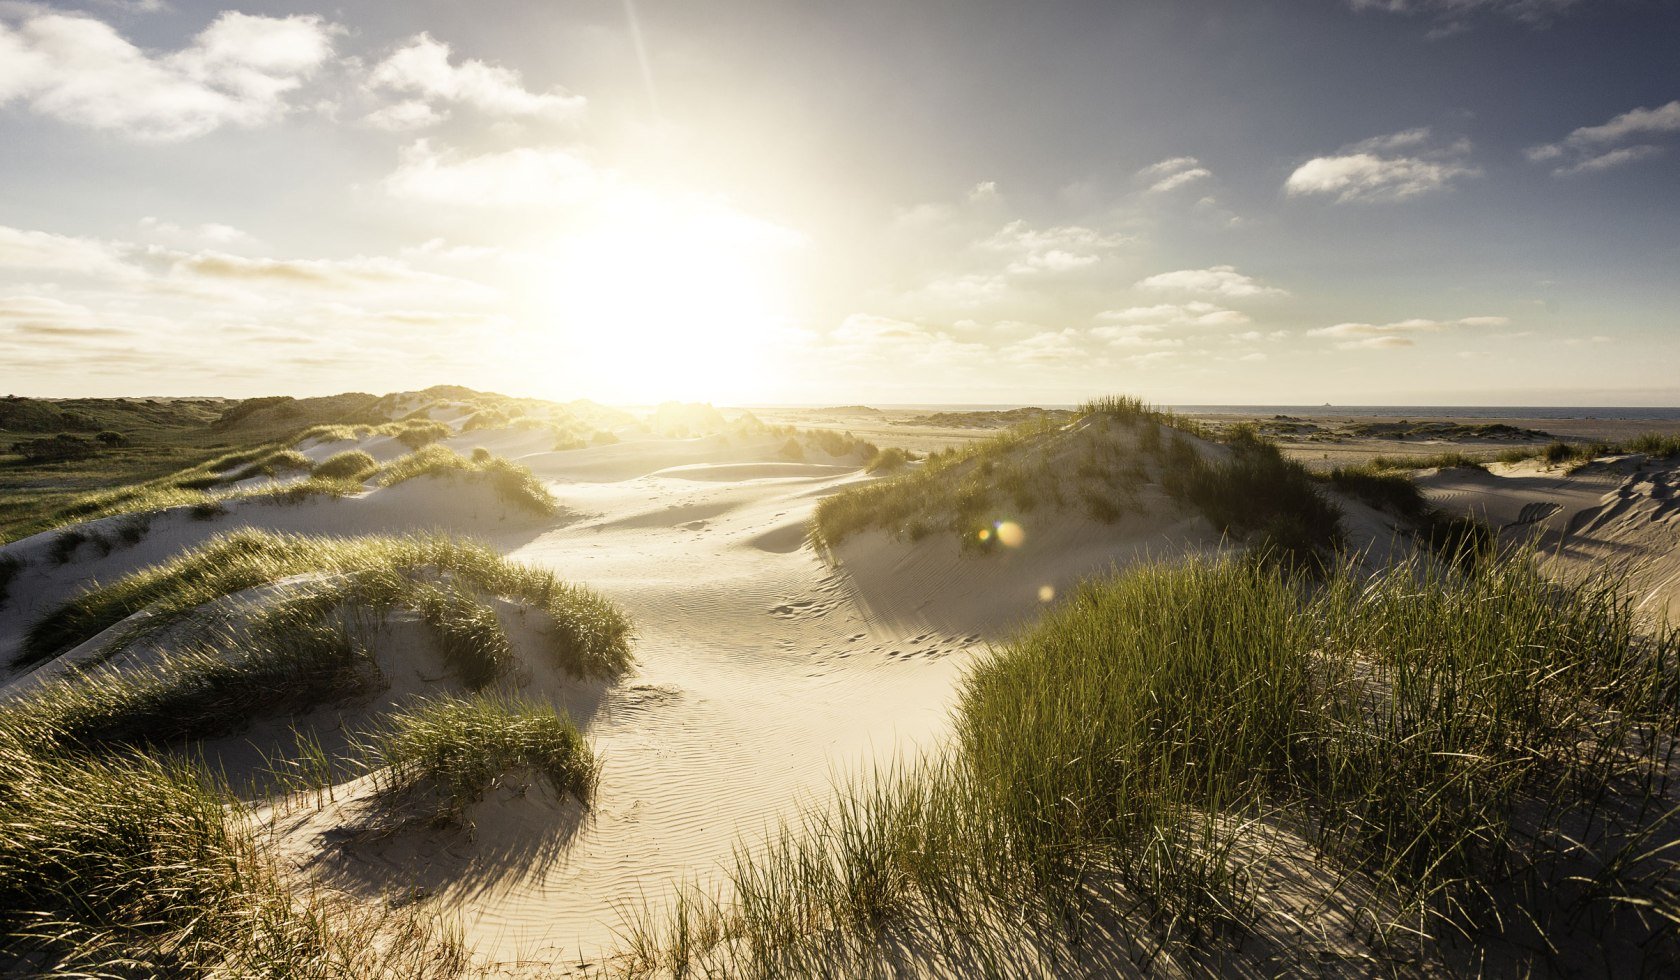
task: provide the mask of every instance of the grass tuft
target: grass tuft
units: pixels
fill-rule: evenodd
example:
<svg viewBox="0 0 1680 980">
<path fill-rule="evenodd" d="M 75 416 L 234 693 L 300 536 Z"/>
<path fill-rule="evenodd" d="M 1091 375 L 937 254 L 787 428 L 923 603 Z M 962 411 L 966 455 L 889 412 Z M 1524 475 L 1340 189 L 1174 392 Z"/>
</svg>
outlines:
<svg viewBox="0 0 1680 980">
<path fill-rule="evenodd" d="M 441 537 L 386 537 L 320 538 L 244 530 L 216 537 L 202 547 L 74 597 L 30 626 L 15 665 L 35 665 L 95 636 L 144 608 L 151 613 L 143 628 L 154 631 L 178 621 L 203 604 L 240 591 L 298 575 L 339 574 L 353 578 L 366 601 L 394 601 L 400 583 L 413 577 L 450 576 L 456 585 L 487 595 L 499 595 L 531 604 L 553 616 L 557 626 L 548 639 L 558 665 L 581 677 L 619 676 L 630 666 L 630 623 L 614 605 L 590 591 L 560 582 L 551 572 L 510 562 L 482 545 Z"/>
<path fill-rule="evenodd" d="M 361 450 L 346 450 L 326 458 L 314 468 L 314 477 L 321 478 L 363 482 L 371 477 L 378 469 L 378 464 L 371 455 Z"/>
<path fill-rule="evenodd" d="M 1151 963 L 1231 965 L 1265 922 L 1291 924 L 1281 957 L 1256 972 L 1318 972 L 1346 935 L 1346 921 L 1318 918 L 1344 902 L 1378 953 L 1404 963 L 1441 956 L 1441 938 L 1465 936 L 1477 950 L 1505 938 L 1516 956 L 1536 929 L 1555 952 L 1584 952 L 1589 971 L 1617 951 L 1663 963 L 1675 956 L 1680 866 L 1656 844 L 1673 832 L 1672 733 L 1680 727 L 1680 636 L 1644 632 L 1615 586 L 1551 583 L 1526 560 L 1491 560 L 1462 571 L 1416 560 L 1368 578 L 1348 563 L 1314 586 L 1258 563 L 1226 560 L 1148 567 L 1086 586 L 1023 636 L 983 660 L 962 684 L 953 748 L 915 771 L 880 773 L 763 847 L 740 850 L 724 898 L 686 893 L 674 908 L 633 922 L 626 945 L 631 974 L 808 976 L 937 973 L 1008 975 L 1131 973 Z M 1305 861 L 1331 891 L 1327 897 L 1259 886 L 1274 875 L 1300 876 Z M 1301 932 L 1332 940 L 1299 951 Z"/>
<path fill-rule="evenodd" d="M 382 796 L 411 799 L 416 795 L 430 796 L 429 815 L 435 820 L 459 819 L 466 807 L 481 798 L 500 776 L 519 771 L 533 771 L 547 778 L 557 793 L 568 793 L 586 804 L 592 797 L 599 769 L 591 749 L 573 723 L 549 704 L 478 697 L 465 699 L 439 698 L 424 701 L 391 716 L 369 736 L 364 750 L 370 765 L 382 767 L 375 778 Z"/>
</svg>

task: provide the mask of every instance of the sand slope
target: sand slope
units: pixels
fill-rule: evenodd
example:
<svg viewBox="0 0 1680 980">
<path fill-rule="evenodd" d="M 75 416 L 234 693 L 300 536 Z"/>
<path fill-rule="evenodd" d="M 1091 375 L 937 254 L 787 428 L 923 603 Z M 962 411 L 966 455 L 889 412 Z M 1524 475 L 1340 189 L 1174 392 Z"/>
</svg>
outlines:
<svg viewBox="0 0 1680 980">
<path fill-rule="evenodd" d="M 1680 462 L 1635 455 L 1596 462 L 1572 474 L 1531 463 L 1493 467 L 1490 473 L 1466 468 L 1422 474 L 1417 482 L 1433 500 L 1450 510 L 1474 514 L 1500 529 L 1506 540 L 1534 543 L 1548 567 L 1559 575 L 1625 576 L 1641 611 L 1655 619 L 1680 620 L 1680 504 L 1675 495 L 1680 486 Z"/>
</svg>

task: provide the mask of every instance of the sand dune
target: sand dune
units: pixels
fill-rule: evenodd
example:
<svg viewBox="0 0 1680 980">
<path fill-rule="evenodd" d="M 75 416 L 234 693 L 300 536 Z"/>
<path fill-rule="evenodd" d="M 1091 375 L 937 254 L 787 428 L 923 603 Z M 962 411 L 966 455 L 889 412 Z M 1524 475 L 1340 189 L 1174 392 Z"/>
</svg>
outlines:
<svg viewBox="0 0 1680 980">
<path fill-rule="evenodd" d="M 1431 498 L 1451 509 L 1471 513 L 1499 528 L 1507 539 L 1534 543 L 1548 567 L 1563 576 L 1625 576 L 1642 612 L 1654 619 L 1680 620 L 1680 504 L 1674 496 L 1680 484 L 1680 464 L 1637 455 L 1595 462 L 1572 473 L 1531 463 L 1494 467 L 1487 472 L 1462 467 L 1423 475 L 1417 480 Z"/>
<path fill-rule="evenodd" d="M 79 527 L 92 539 L 58 560 L 60 531 L 47 532 L 5 547 L 26 562 L 0 615 L 0 661 L 11 662 L 27 624 L 91 583 L 112 581 L 240 527 L 322 536 L 436 530 L 459 533 L 609 597 L 629 614 L 637 630 L 634 671 L 618 681 L 579 681 L 530 653 L 546 628 L 541 616 L 503 599 L 496 611 L 517 652 L 517 666 L 495 690 L 564 707 L 605 760 L 597 792 L 586 809 L 529 773 L 507 773 L 454 824 L 392 823 L 370 776 L 347 772 L 324 795 L 267 802 L 274 762 L 298 756 L 300 737 L 345 760 L 355 734 L 411 698 L 462 690 L 414 613 L 392 613 L 368 635 L 388 687 L 372 696 L 290 717 L 258 719 L 248 730 L 194 747 L 260 804 L 252 818 L 293 880 L 379 906 L 418 903 L 447 912 L 484 970 L 514 975 L 539 962 L 545 975 L 597 969 L 636 909 L 663 907 L 683 881 L 715 881 L 738 848 L 760 840 L 805 809 L 827 805 L 837 780 L 911 759 L 943 739 L 964 667 L 1091 577 L 1142 562 L 1216 553 L 1237 545 L 1153 482 L 1138 484 L 1122 514 L 1102 522 L 1072 504 L 1021 512 L 1009 547 L 976 552 L 948 530 L 908 537 L 868 528 L 821 552 L 811 544 L 811 517 L 822 499 L 867 481 L 860 457 L 835 457 L 807 444 L 803 462 L 787 459 L 786 434 L 747 430 L 678 439 L 625 430 L 620 442 L 556 451 L 551 430 L 518 427 L 457 432 L 442 444 L 465 455 L 481 447 L 529 468 L 558 499 L 557 513 L 541 516 L 500 498 L 487 483 L 447 474 L 292 503 L 240 500 L 205 520 L 181 508 L 152 516 L 133 543 L 118 541 L 126 516 Z M 1672 495 L 1680 469 L 1626 459 L 1565 475 L 1530 467 L 1432 472 L 1419 481 L 1435 501 L 1535 539 L 1561 568 L 1616 567 L 1640 583 L 1650 610 L 1680 609 L 1680 508 Z M 1352 500 L 1340 500 L 1351 545 L 1379 562 L 1407 548 L 1393 519 Z M 1056 437 L 1052 471 L 1070 471 L 1097 440 L 1105 454 L 1135 445 L 1085 424 Z M 300 450 L 316 462 L 354 448 L 388 463 L 411 450 L 394 436 L 304 442 Z M 99 637 L 0 688 L 0 698 L 20 697 L 97 656 Z M 286 582 L 243 592 L 200 614 L 235 614 L 309 582 Z M 1182 447 L 1202 460 L 1225 460 L 1227 449 L 1198 439 Z M 144 664 L 157 645 L 126 651 L 113 665 Z M 428 416 L 459 423 L 466 414 L 440 406 Z"/>
</svg>

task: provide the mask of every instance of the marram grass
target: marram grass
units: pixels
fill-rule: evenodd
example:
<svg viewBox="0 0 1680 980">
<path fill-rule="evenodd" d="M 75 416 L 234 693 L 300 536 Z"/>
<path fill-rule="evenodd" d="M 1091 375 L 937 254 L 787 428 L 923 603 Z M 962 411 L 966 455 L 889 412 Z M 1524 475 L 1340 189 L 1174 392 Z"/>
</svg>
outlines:
<svg viewBox="0 0 1680 980">
<path fill-rule="evenodd" d="M 1024 635 L 983 660 L 962 684 L 954 742 L 945 753 L 910 771 L 878 774 L 734 862 L 725 899 L 696 889 L 631 921 L 624 949 L 632 975 L 895 976 L 918 970 L 974 975 L 1086 974 L 1237 961 L 1266 944 L 1247 939 L 1262 922 L 1294 921 L 1303 936 L 1358 936 L 1348 968 L 1369 952 L 1401 964 L 1449 959 L 1460 936 L 1476 947 L 1499 942 L 1521 964 L 1526 940 L 1547 936 L 1560 962 L 1587 968 L 1620 955 L 1659 969 L 1679 962 L 1680 867 L 1661 843 L 1673 830 L 1672 754 L 1680 722 L 1680 644 L 1672 632 L 1646 630 L 1614 586 L 1549 583 L 1524 560 L 1486 561 L 1467 574 L 1421 558 L 1369 578 L 1344 565 L 1313 586 L 1265 564 L 1231 560 L 1148 567 L 1087 586 Z M 1259 887 L 1269 870 L 1306 865 L 1354 907 L 1351 925 L 1316 921 L 1327 907 Z M 1321 968 L 1309 943 L 1301 957 L 1248 966 L 1272 973 Z"/>
<path fill-rule="evenodd" d="M 509 773 L 533 773 L 548 781 L 557 794 L 569 794 L 585 804 L 591 799 L 600 769 L 592 751 L 574 724 L 550 704 L 480 695 L 468 698 L 439 697 L 420 701 L 390 715 L 362 740 L 363 763 L 373 769 L 379 794 L 389 799 L 422 804 L 433 820 L 458 819 L 469 805 L 482 797 L 495 780 Z"/>
<path fill-rule="evenodd" d="M 547 638 L 558 665 L 581 677 L 611 677 L 622 673 L 630 665 L 631 624 L 613 604 L 589 590 L 561 582 L 552 572 L 511 562 L 485 546 L 444 536 L 366 537 L 333 538 L 285 535 L 248 529 L 218 536 L 199 548 L 74 597 L 29 626 L 17 664 L 36 664 L 91 638 L 142 609 L 151 613 L 144 627 L 155 631 L 184 618 L 199 606 L 238 592 L 300 575 L 343 575 L 362 603 L 394 605 L 416 580 L 446 575 L 457 587 L 524 602 L 552 616 L 556 626 Z"/>
</svg>

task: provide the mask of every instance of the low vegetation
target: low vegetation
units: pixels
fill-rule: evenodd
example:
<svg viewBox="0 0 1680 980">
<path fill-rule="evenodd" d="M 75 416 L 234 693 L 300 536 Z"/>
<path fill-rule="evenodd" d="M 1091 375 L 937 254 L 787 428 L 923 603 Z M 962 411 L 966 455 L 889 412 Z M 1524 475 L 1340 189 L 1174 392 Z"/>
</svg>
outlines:
<svg viewBox="0 0 1680 980">
<path fill-rule="evenodd" d="M 151 614 L 114 642 L 120 643 L 167 628 L 199 607 L 232 594 L 299 575 L 338 575 L 347 583 L 339 595 L 373 607 L 394 605 L 408 596 L 414 582 L 447 576 L 453 585 L 487 596 L 501 596 L 530 604 L 552 616 L 556 626 L 548 638 L 558 664 L 576 675 L 607 678 L 621 673 L 630 666 L 630 624 L 612 603 L 585 589 L 560 582 L 551 572 L 510 562 L 484 546 L 444 537 L 389 537 L 319 538 L 245 530 L 218 536 L 198 549 L 78 595 L 29 626 L 16 665 L 33 665 L 96 636 L 142 609 Z"/>
<path fill-rule="evenodd" d="M 762 848 L 740 850 L 724 899 L 696 890 L 634 924 L 626 947 L 633 974 L 775 976 L 894 975 L 908 970 L 983 975 L 1208 972 L 1242 958 L 1260 974 L 1291 972 L 1450 960 L 1460 935 L 1481 950 L 1498 943 L 1520 963 L 1527 943 L 1542 935 L 1563 969 L 1593 969 L 1626 954 L 1672 963 L 1680 911 L 1680 876 L 1664 845 L 1673 809 L 1671 739 L 1680 723 L 1680 644 L 1673 633 L 1641 633 L 1625 597 L 1611 587 L 1549 583 L 1525 561 L 1488 562 L 1465 574 L 1421 559 L 1368 578 L 1346 565 L 1312 588 L 1260 563 L 1229 561 L 1150 567 L 1089 586 L 973 670 L 961 689 L 954 749 L 924 766 L 864 783 Z"/>
<path fill-rule="evenodd" d="M 546 486 L 525 466 L 492 454 L 475 452 L 472 458 L 464 457 L 446 447 L 433 445 L 399 458 L 386 465 L 378 474 L 379 485 L 389 487 L 418 477 L 459 474 L 486 481 L 502 499 L 535 513 L 549 515 L 557 510 L 557 502 Z"/>
<path fill-rule="evenodd" d="M 433 821 L 457 820 L 468 806 L 481 798 L 497 779 L 512 773 L 532 773 L 547 779 L 557 794 L 568 794 L 587 804 L 593 793 L 600 768 L 587 742 L 571 721 L 548 704 L 477 696 L 472 698 L 437 698 L 419 702 L 391 715 L 366 738 L 363 749 L 367 765 L 374 769 L 376 784 L 382 796 L 407 803 L 419 803 Z"/>
<path fill-rule="evenodd" d="M 371 455 L 361 450 L 346 450 L 328 457 L 314 466 L 314 473 L 316 477 L 364 482 L 378 472 L 379 464 Z"/>
<path fill-rule="evenodd" d="M 289 892 L 259 848 L 226 787 L 198 768 L 132 752 L 101 757 L 43 747 L 14 725 L 14 715 L 0 710 L 0 920 L 0 969 L 19 975 L 92 976 L 300 976 L 349 979 L 374 975 L 445 977 L 459 975 L 468 962 L 462 948 L 409 913 L 355 913 L 316 897 Z"/>
<path fill-rule="evenodd" d="M 1372 470 L 1411 471 L 1426 469 L 1441 469 L 1462 468 L 1485 470 L 1488 460 L 1468 455 L 1462 452 L 1451 451 L 1424 455 L 1391 456 L 1381 455 L 1372 459 L 1368 465 Z"/>
<path fill-rule="evenodd" d="M 1600 441 L 1573 443 L 1557 440 L 1540 447 L 1510 450 L 1499 455 L 1500 460 L 1510 464 L 1532 459 L 1537 459 L 1549 466 L 1568 465 L 1572 471 L 1601 458 L 1637 454 L 1665 460 L 1680 457 L 1680 433 L 1646 433 L 1620 442 Z"/>
<path fill-rule="evenodd" d="M 1090 518 L 1110 524 L 1144 508 L 1144 496 L 1152 493 L 1200 511 L 1219 531 L 1258 543 L 1265 552 L 1307 567 L 1333 551 L 1342 542 L 1340 515 L 1305 468 L 1289 460 L 1247 426 L 1226 432 L 1224 449 L 1213 448 L 1210 431 L 1196 422 L 1154 409 L 1135 398 L 1112 397 L 1085 403 L 1070 423 L 1051 415 L 960 449 L 934 453 L 915 470 L 825 498 L 816 509 L 814 538 L 821 547 L 833 547 L 852 534 L 872 527 L 915 540 L 935 531 L 957 532 L 966 547 L 984 547 L 994 539 L 986 531 L 1002 520 L 1014 520 L 1043 506 L 1064 508 L 1078 504 Z"/>
</svg>

